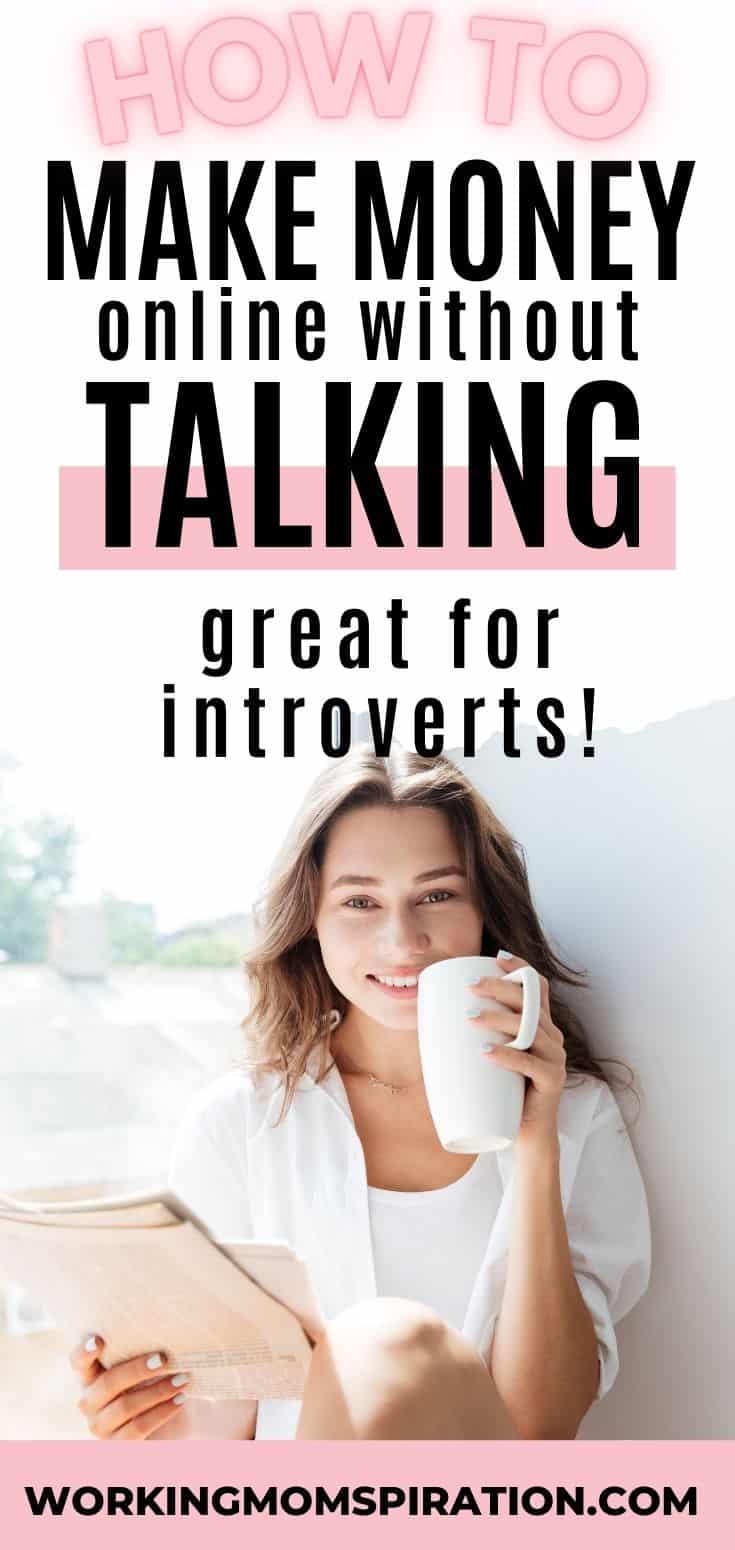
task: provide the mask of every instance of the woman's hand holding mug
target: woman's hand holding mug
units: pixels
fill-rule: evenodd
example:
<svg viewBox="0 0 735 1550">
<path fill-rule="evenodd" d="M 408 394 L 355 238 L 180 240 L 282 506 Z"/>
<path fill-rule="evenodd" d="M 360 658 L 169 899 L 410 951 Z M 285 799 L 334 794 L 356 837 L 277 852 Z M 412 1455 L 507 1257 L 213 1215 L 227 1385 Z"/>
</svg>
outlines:
<svg viewBox="0 0 735 1550">
<path fill-rule="evenodd" d="M 418 1036 L 421 1062 L 428 1102 L 440 1141 L 448 1151 L 469 1153 L 500 1149 L 514 1143 L 523 1150 L 557 1145 L 557 1113 L 566 1070 L 563 1036 L 551 1019 L 548 982 L 524 961 L 507 953 L 496 958 L 480 955 L 439 960 L 424 970 L 418 980 Z"/>
<path fill-rule="evenodd" d="M 540 1011 L 532 1049 L 508 1049 L 503 1042 L 494 1043 L 493 1048 L 484 1052 L 485 1058 L 495 1065 L 528 1078 L 520 1125 L 515 1141 L 515 1146 L 524 1148 L 557 1140 L 557 1119 L 559 1103 L 566 1076 L 566 1058 L 563 1035 L 553 1022 L 550 1007 L 548 979 L 539 974 Z M 500 1037 L 516 1038 L 520 1029 L 523 994 L 521 985 L 503 977 L 527 966 L 526 961 L 501 950 L 497 956 L 498 977 L 486 977 L 470 987 L 473 994 L 502 1004 L 503 1010 L 479 1010 L 467 1015 L 471 1026 L 486 1028 Z"/>
<path fill-rule="evenodd" d="M 70 1363 L 82 1383 L 84 1390 L 79 1407 L 93 1436 L 100 1439 L 141 1441 L 149 1438 L 168 1425 L 167 1438 L 183 1439 L 189 1435 L 190 1429 L 185 1403 L 188 1375 L 176 1371 L 166 1372 L 166 1358 L 160 1353 L 151 1353 L 120 1362 L 106 1369 L 100 1360 L 105 1343 L 99 1336 L 90 1336 L 71 1352 Z"/>
</svg>

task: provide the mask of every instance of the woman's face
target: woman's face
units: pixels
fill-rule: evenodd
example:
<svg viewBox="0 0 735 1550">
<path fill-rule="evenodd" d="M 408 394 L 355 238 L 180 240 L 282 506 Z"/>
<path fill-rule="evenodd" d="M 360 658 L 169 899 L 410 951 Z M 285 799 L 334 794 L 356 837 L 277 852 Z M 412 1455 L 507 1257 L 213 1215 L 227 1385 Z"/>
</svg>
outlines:
<svg viewBox="0 0 735 1550">
<path fill-rule="evenodd" d="M 325 967 L 335 986 L 354 1007 L 374 1021 L 389 1027 L 416 1028 L 417 977 L 425 967 L 441 959 L 480 953 L 484 923 L 470 893 L 457 844 L 445 815 L 439 809 L 365 807 L 346 813 L 334 822 L 327 843 L 322 867 L 316 928 Z"/>
</svg>

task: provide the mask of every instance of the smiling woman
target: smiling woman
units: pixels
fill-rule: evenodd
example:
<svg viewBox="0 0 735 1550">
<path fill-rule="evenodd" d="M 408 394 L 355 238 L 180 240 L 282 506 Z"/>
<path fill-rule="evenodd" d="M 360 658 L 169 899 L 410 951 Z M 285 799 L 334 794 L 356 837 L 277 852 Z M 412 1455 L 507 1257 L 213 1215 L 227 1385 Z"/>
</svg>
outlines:
<svg viewBox="0 0 735 1550">
<path fill-rule="evenodd" d="M 636 1303 L 648 1281 L 649 1239 L 646 1199 L 632 1148 L 600 1062 L 591 1054 L 581 1024 L 559 995 L 560 986 L 580 983 L 549 947 L 532 903 L 522 853 L 479 792 L 449 760 L 398 752 L 385 759 L 364 746 L 331 765 L 311 788 L 281 851 L 256 916 L 256 942 L 247 962 L 252 991 L 245 1069 L 221 1079 L 203 1094 L 182 1124 L 169 1174 L 173 1189 L 220 1240 L 286 1239 L 309 1263 L 328 1323 L 312 1354 L 302 1401 L 264 1400 L 237 1416 L 221 1411 L 198 1417 L 194 1401 L 172 1422 L 153 1410 L 149 1434 L 311 1438 L 572 1438 L 591 1403 L 608 1391 L 619 1368 L 614 1323 Z M 505 1152 L 456 1153 L 443 1146 L 435 1128 L 422 1073 L 417 1030 L 418 985 L 430 965 L 483 953 L 500 959 L 492 977 L 475 982 L 471 1029 L 494 1030 L 493 1052 L 480 1054 L 524 1078 L 523 1113 L 514 1145 Z M 540 974 L 540 1010 L 531 1049 L 505 1048 L 520 1027 L 520 990 L 515 972 L 526 964 Z"/>
<path fill-rule="evenodd" d="M 398 750 L 385 759 L 362 747 L 330 765 L 310 789 L 279 856 L 257 914 L 259 938 L 247 964 L 253 997 L 246 1028 L 250 1073 L 278 1072 L 284 1076 L 284 1114 L 290 1105 L 297 1082 L 315 1055 L 325 1070 L 334 1054 L 325 1033 L 332 1011 L 339 1013 L 341 1049 L 362 1044 L 369 1033 L 359 1014 L 378 1021 L 368 1037 L 384 1041 L 389 1060 L 406 1060 L 406 1052 L 384 1027 L 386 1011 L 415 1021 L 415 996 L 390 995 L 379 980 L 412 976 L 431 962 L 510 946 L 549 980 L 554 1018 L 565 1034 L 568 1069 L 606 1080 L 602 1064 L 591 1055 L 580 1021 L 561 998 L 560 986 L 580 984 L 580 979 L 560 962 L 547 943 L 531 899 L 522 852 L 477 790 L 447 758 L 425 758 Z M 409 1052 L 412 1071 L 418 1059 L 415 1037 Z"/>
</svg>

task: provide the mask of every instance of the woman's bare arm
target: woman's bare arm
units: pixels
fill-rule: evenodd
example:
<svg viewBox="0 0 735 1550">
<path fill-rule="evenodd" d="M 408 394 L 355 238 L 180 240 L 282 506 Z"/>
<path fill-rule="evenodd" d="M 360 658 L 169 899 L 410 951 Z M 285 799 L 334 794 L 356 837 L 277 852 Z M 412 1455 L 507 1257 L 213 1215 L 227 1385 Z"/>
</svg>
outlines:
<svg viewBox="0 0 735 1550">
<path fill-rule="evenodd" d="M 558 1141 L 544 1145 L 517 1151 L 513 1185 L 514 1209 L 506 1284 L 490 1356 L 490 1368 L 496 1387 L 521 1437 L 573 1439 L 583 1418 L 597 1394 L 599 1379 L 597 1343 L 593 1322 L 573 1273 L 560 1190 Z"/>
</svg>

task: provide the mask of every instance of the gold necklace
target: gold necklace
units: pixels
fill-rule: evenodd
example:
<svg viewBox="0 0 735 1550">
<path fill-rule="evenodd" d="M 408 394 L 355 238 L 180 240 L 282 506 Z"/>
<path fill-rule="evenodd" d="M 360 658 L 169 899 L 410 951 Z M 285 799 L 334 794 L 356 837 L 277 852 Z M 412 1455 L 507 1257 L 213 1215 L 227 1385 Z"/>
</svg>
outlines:
<svg viewBox="0 0 735 1550">
<path fill-rule="evenodd" d="M 377 1086 L 389 1091 L 393 1097 L 401 1094 L 420 1084 L 424 1078 L 420 1077 L 407 1084 L 397 1084 L 386 1082 L 379 1078 L 373 1073 L 358 1067 L 347 1057 L 352 1069 L 345 1074 L 366 1077 L 371 1086 Z"/>
</svg>

